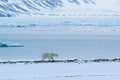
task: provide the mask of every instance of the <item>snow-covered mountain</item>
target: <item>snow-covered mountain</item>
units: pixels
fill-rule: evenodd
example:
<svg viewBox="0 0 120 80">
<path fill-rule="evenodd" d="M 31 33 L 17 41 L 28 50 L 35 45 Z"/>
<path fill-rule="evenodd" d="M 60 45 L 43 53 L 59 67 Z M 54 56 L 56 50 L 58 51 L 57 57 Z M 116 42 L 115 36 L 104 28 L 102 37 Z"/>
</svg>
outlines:
<svg viewBox="0 0 120 80">
<path fill-rule="evenodd" d="M 20 14 L 26 14 L 37 13 L 41 13 L 43 11 L 52 11 L 50 10 L 54 11 L 54 9 L 59 8 L 63 8 L 69 6 L 69 7 L 74 5 L 75 7 L 75 5 L 88 4 L 94 4 L 96 3 L 91 0 L 0 0 L 0 15 L 1 17 L 5 17 L 8 16 L 6 17 L 16 16 Z"/>
<path fill-rule="evenodd" d="M 23 16 L 23 14 L 27 15 L 31 14 L 40 15 L 47 13 L 62 13 L 60 12 L 65 13 L 66 13 L 70 12 L 68 13 L 74 12 L 74 13 L 78 12 L 76 13 L 81 13 L 85 11 L 85 13 L 90 13 L 90 10 L 93 10 L 92 13 L 96 13 L 96 11 L 101 10 L 103 11 L 101 12 L 108 11 L 109 14 L 109 11 L 115 11 L 119 12 L 120 10 L 120 5 L 119 7 L 120 1 L 118 0 L 0 0 L 0 17 L 6 17 L 17 16 L 22 14 Z"/>
</svg>

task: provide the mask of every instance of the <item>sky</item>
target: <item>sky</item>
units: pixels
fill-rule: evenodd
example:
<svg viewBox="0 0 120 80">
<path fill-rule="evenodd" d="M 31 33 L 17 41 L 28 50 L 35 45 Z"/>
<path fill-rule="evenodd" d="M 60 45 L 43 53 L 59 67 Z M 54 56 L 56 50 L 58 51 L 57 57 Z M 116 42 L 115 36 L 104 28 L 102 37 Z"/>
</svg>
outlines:
<svg viewBox="0 0 120 80">
<path fill-rule="evenodd" d="M 105 9 L 112 10 L 116 10 L 120 11 L 120 0 L 93 0 L 95 1 L 97 5 L 96 6 L 97 9 Z"/>
</svg>

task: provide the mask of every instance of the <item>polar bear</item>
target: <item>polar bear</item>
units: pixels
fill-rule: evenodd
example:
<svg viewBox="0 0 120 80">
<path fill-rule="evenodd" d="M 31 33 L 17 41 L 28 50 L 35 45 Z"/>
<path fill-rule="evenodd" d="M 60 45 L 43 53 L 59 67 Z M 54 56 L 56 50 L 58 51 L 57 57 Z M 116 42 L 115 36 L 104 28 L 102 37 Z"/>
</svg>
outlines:
<svg viewBox="0 0 120 80">
<path fill-rule="evenodd" d="M 50 60 L 48 61 L 53 61 L 54 59 L 54 57 L 58 57 L 58 55 L 53 53 L 43 53 L 42 56 L 42 61 L 44 61 L 46 59 Z"/>
</svg>

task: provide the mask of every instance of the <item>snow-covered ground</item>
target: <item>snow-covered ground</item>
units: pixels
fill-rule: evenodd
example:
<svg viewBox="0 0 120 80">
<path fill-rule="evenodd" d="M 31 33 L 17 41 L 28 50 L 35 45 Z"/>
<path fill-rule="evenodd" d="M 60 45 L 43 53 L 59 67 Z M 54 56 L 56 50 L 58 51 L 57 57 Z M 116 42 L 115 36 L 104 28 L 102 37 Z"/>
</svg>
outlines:
<svg viewBox="0 0 120 80">
<path fill-rule="evenodd" d="M 118 62 L 111 62 L 105 63 L 107 62 L 103 63 L 105 62 L 101 63 L 79 63 L 81 64 L 75 63 L 48 63 L 32 64 L 4 64 L 0 65 L 0 80 L 119 80 L 120 76 L 120 71 L 119 66 L 120 68 L 120 63 Z"/>
</svg>

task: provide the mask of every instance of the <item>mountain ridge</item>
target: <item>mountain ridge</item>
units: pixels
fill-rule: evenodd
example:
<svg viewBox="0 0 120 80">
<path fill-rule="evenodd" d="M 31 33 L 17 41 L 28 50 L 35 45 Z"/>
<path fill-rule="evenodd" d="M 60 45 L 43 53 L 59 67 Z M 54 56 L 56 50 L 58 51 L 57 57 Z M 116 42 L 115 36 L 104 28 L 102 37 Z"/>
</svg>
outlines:
<svg viewBox="0 0 120 80">
<path fill-rule="evenodd" d="M 0 0 L 0 17 L 8 17 L 17 16 L 21 14 L 25 14 L 34 13 L 32 12 L 36 13 L 40 13 L 41 11 L 48 10 L 48 11 L 53 10 L 56 8 L 61 8 L 66 6 L 66 4 L 77 5 L 81 5 L 81 3 L 90 4 L 95 4 L 93 5 L 97 4 L 91 0 Z"/>
<path fill-rule="evenodd" d="M 111 14 L 113 12 L 117 12 L 115 13 L 120 14 L 120 7 L 119 3 L 120 4 L 119 0 L 0 0 L 0 17 L 14 17 L 24 15 L 33 16 L 52 13 L 52 14 L 57 13 L 57 15 L 61 15 L 61 13 L 65 13 L 65 14 L 67 13 L 68 15 L 72 13 L 74 14 L 75 13 L 80 13 L 78 14 L 84 13 L 82 14 L 87 13 L 87 14 L 91 13 L 95 14 L 100 13 Z M 109 1 L 109 5 L 108 3 Z"/>
</svg>

